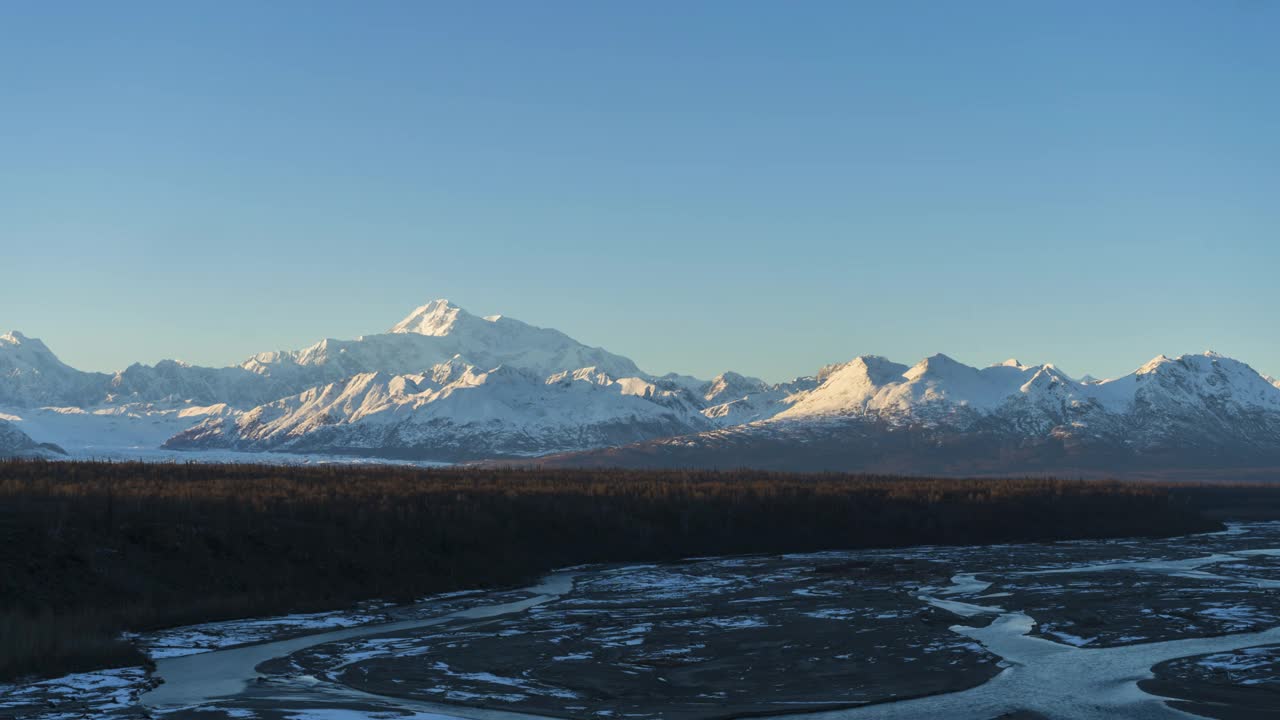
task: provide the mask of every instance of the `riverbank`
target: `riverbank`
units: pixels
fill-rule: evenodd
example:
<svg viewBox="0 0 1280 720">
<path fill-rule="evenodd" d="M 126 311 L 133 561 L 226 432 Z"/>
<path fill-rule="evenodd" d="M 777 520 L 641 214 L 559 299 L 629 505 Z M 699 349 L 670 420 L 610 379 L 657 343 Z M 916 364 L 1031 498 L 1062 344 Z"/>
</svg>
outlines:
<svg viewBox="0 0 1280 720">
<path fill-rule="evenodd" d="M 1216 527 L 1203 513 L 1206 506 L 1180 486 L 1030 479 L 962 480 L 743 472 L 665 472 L 375 467 L 371 466 L 283 467 L 278 466 L 57 462 L 0 462 L 0 567 L 6 580 L 0 588 L 0 678 L 137 664 L 143 659 L 119 634 L 233 618 L 328 611 L 374 598 L 397 603 L 454 590 L 518 586 L 558 567 L 589 563 L 673 560 L 681 557 L 940 544 L 953 545 L 1129 536 L 1169 536 Z"/>
<path fill-rule="evenodd" d="M 28 720 L 57 720 L 88 711 L 100 718 L 162 717 L 171 720 L 358 718 L 594 718 L 622 715 L 642 719 L 722 720 L 727 717 L 790 715 L 837 720 L 931 717 L 984 720 L 1000 717 L 1181 717 L 1164 702 L 1209 701 L 1218 717 L 1237 719 L 1273 710 L 1280 656 L 1266 649 L 1280 640 L 1280 523 L 1247 523 L 1219 532 L 1169 538 L 913 548 L 700 558 L 667 563 L 578 567 L 531 587 L 509 591 L 453 594 L 405 607 L 361 609 L 309 618 L 286 616 L 178 628 L 137 637 L 157 663 L 149 677 L 138 669 L 68 677 L 52 683 L 0 688 L 0 712 Z M 1209 674 L 1210 688 L 1183 681 L 1185 672 Z M 293 636 L 307 622 L 338 628 Z M 1183 669 L 1171 678 L 1163 669 L 1171 659 Z"/>
</svg>

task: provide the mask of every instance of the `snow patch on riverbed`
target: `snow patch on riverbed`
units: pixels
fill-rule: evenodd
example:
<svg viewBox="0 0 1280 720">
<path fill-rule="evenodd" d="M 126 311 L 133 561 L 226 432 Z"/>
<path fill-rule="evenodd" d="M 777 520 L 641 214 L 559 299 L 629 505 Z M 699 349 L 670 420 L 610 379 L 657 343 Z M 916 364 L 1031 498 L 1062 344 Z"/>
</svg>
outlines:
<svg viewBox="0 0 1280 720">
<path fill-rule="evenodd" d="M 129 711 L 137 706 L 139 696 L 150 686 L 146 670 L 140 666 L 65 675 L 61 677 L 22 685 L 0 685 L 0 717 L 20 717 L 32 720 L 69 720 L 90 717 L 98 718 L 109 717 Z"/>
<path fill-rule="evenodd" d="M 457 720 L 457 716 L 444 715 L 433 713 L 412 712 L 407 714 L 403 712 L 372 712 L 365 710 L 327 709 L 310 709 L 288 712 L 283 717 L 287 720 L 367 720 L 371 719 L 402 720 Z M 257 717 L 251 714 L 247 717 Z"/>
<path fill-rule="evenodd" d="M 278 638 L 287 635 L 305 632 L 355 627 L 385 620 L 385 615 L 346 611 L 336 611 L 324 613 L 287 615 L 273 618 L 227 621 L 183 627 L 152 633 L 138 638 L 139 643 L 153 659 L 169 658 L 201 653 Z"/>
</svg>

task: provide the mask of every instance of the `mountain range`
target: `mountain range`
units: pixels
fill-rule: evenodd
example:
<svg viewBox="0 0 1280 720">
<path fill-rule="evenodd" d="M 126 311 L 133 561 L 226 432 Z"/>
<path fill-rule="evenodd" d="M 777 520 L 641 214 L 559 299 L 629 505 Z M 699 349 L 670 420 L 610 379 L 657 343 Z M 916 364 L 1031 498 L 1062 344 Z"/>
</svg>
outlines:
<svg viewBox="0 0 1280 720">
<path fill-rule="evenodd" d="M 82 372 L 65 364 L 42 342 L 16 332 L 0 335 L 0 454 L 208 457 L 212 453 L 269 453 L 288 456 L 336 455 L 437 462 L 498 460 L 576 465 L 719 467 L 957 473 L 1246 467 L 1280 467 L 1280 381 L 1261 375 L 1244 363 L 1212 352 L 1171 358 L 1160 356 L 1125 376 L 1108 380 L 1076 379 L 1051 364 L 1029 366 L 1013 360 L 978 369 L 938 354 L 910 366 L 865 355 L 777 385 L 728 371 L 708 381 L 684 375 L 644 373 L 628 358 L 578 342 L 565 334 L 502 316 L 478 317 L 442 299 L 421 306 L 383 333 L 348 340 L 326 339 L 304 349 L 261 352 L 232 367 L 206 368 L 169 360 L 110 373 Z"/>
</svg>

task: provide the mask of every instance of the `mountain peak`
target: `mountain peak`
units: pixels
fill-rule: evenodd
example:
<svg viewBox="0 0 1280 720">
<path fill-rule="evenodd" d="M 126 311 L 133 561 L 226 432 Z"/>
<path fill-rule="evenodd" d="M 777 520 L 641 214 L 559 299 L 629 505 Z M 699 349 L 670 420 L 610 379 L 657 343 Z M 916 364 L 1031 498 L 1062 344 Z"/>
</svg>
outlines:
<svg viewBox="0 0 1280 720">
<path fill-rule="evenodd" d="M 842 366 L 842 368 L 854 368 L 859 373 L 866 376 L 873 384 L 878 386 L 899 380 L 909 369 L 882 356 L 876 355 L 860 355 Z"/>
<path fill-rule="evenodd" d="M 943 353 L 936 353 L 921 361 L 919 364 L 934 367 L 970 367 Z"/>
<path fill-rule="evenodd" d="M 929 375 L 952 375 L 957 373 L 970 374 L 977 373 L 976 369 L 959 362 L 944 354 L 938 353 L 922 360 L 908 370 L 904 375 L 908 380 L 914 380 Z"/>
<path fill-rule="evenodd" d="M 417 334 L 431 336 L 441 336 L 448 335 L 459 317 L 468 315 L 466 311 L 442 298 L 434 300 L 413 310 L 410 314 L 390 329 L 389 333 L 404 334 Z"/>
<path fill-rule="evenodd" d="M 1038 367 L 1031 379 L 1021 386 L 1020 391 L 1025 392 L 1037 387 L 1043 387 L 1066 386 L 1074 384 L 1068 376 L 1052 364 L 1045 364 Z M 1032 368 L 1019 366 L 1021 370 L 1031 370 Z"/>
<path fill-rule="evenodd" d="M 1149 373 L 1154 371 L 1163 365 L 1173 361 L 1172 359 L 1162 353 L 1151 360 L 1139 368 L 1135 373 L 1140 375 Z"/>
<path fill-rule="evenodd" d="M 728 397 L 735 399 L 743 397 L 749 394 L 766 390 L 768 386 L 763 381 L 753 377 L 748 377 L 732 371 L 725 371 L 713 379 L 703 387 L 702 394 L 705 400 L 709 402 Z"/>
<path fill-rule="evenodd" d="M 6 345 L 25 354 L 31 354 L 47 356 L 60 363 L 49 348 L 40 339 L 27 336 L 17 330 L 0 335 L 0 346 Z"/>
<path fill-rule="evenodd" d="M 1183 370 L 1201 373 L 1208 372 L 1217 367 L 1224 367 L 1247 370 L 1251 374 L 1256 372 L 1245 363 L 1230 357 L 1214 351 L 1208 351 L 1197 354 L 1185 354 L 1172 358 L 1162 354 L 1153 359 L 1138 369 L 1135 374 L 1142 375 L 1159 371 L 1166 366 L 1182 368 Z"/>
</svg>

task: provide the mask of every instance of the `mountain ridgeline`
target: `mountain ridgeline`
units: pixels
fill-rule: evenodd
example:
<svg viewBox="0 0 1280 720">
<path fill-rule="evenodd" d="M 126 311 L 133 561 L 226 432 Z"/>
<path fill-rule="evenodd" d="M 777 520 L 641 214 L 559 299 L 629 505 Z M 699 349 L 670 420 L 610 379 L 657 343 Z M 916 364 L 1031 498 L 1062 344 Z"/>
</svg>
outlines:
<svg viewBox="0 0 1280 720">
<path fill-rule="evenodd" d="M 450 462 L 496 460 L 582 466 L 739 467 L 947 474 L 1280 467 L 1280 383 L 1239 361 L 1213 353 L 1156 358 L 1128 375 L 1110 380 L 1075 379 L 1053 365 L 1025 365 L 1014 360 L 978 369 L 937 354 L 908 367 L 877 356 L 862 356 L 787 383 L 771 384 L 729 371 L 711 380 L 646 373 L 625 357 L 504 316 L 478 317 L 442 299 L 416 309 L 384 333 L 347 340 L 327 339 L 301 350 L 262 352 L 231 368 L 204 368 L 168 360 L 111 374 L 81 372 L 61 362 L 43 343 L 15 332 L 0 336 L 0 423 L 0 454 L 29 454 L 42 443 L 57 443 L 73 455 L 152 447 L 199 453 L 232 451 L 343 455 Z"/>
</svg>

